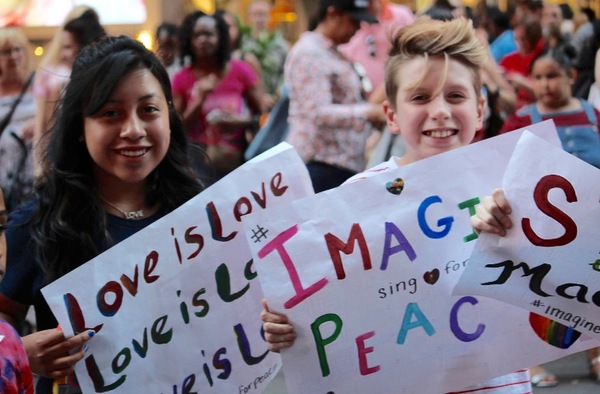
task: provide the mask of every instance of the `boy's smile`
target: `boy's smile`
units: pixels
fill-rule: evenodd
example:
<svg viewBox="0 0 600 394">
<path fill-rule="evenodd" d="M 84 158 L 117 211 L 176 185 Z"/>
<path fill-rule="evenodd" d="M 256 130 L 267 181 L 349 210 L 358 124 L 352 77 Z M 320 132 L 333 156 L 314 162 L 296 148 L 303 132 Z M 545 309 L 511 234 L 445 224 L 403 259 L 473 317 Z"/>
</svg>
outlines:
<svg viewBox="0 0 600 394">
<path fill-rule="evenodd" d="M 407 152 L 400 164 L 406 164 L 469 144 L 474 137 L 475 133 L 482 125 L 484 100 L 474 89 L 474 72 L 458 61 L 449 58 L 446 71 L 446 60 L 442 57 L 433 57 L 428 60 L 424 56 L 404 62 L 399 68 L 397 75 L 399 87 L 394 105 L 388 102 L 384 104 L 389 127 L 393 133 L 401 133 L 407 145 Z"/>
</svg>

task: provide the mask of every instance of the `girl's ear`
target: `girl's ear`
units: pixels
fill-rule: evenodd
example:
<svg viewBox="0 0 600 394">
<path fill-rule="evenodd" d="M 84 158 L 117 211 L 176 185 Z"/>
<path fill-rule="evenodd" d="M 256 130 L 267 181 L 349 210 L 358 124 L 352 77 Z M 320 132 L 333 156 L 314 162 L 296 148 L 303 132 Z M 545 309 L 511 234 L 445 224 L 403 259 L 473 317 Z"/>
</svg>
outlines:
<svg viewBox="0 0 600 394">
<path fill-rule="evenodd" d="M 568 76 L 570 85 L 573 85 L 577 79 L 578 74 L 577 70 L 573 67 L 571 67 L 568 73 Z"/>
<path fill-rule="evenodd" d="M 391 104 L 388 100 L 384 100 L 382 104 L 386 119 L 386 123 L 390 130 L 394 134 L 400 134 L 401 131 L 396 119 L 397 118 L 397 114 L 395 110 Z"/>
</svg>

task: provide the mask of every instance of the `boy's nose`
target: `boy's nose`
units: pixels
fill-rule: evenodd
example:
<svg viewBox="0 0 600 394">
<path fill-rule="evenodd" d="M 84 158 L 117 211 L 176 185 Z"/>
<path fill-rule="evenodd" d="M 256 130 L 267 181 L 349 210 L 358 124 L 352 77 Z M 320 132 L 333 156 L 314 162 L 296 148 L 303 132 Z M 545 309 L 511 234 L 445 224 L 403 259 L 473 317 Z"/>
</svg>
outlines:
<svg viewBox="0 0 600 394">
<path fill-rule="evenodd" d="M 438 121 L 445 120 L 450 118 L 450 107 L 448 103 L 445 99 L 441 93 L 437 97 L 433 98 L 430 104 L 430 115 L 432 119 Z"/>
</svg>

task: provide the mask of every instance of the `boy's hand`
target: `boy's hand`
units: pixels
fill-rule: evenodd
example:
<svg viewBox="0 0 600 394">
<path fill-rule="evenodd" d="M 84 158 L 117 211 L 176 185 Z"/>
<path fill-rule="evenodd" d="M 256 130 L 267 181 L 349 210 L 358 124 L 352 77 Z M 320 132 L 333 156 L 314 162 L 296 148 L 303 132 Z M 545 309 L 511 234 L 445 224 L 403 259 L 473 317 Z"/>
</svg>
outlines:
<svg viewBox="0 0 600 394">
<path fill-rule="evenodd" d="M 297 336 L 292 325 L 288 321 L 287 317 L 284 315 L 271 312 L 269 310 L 266 300 L 261 301 L 263 308 L 260 317 L 263 322 L 263 327 L 265 334 L 265 339 L 270 350 L 277 353 L 282 349 L 287 348 L 292 346 Z"/>
<path fill-rule="evenodd" d="M 483 202 L 476 206 L 476 214 L 471 217 L 471 223 L 473 227 L 478 233 L 482 231 L 497 234 L 501 236 L 506 236 L 506 230 L 512 228 L 512 222 L 508 216 L 512 211 L 509 203 L 504 193 L 503 189 L 495 189 L 492 193 L 492 195 L 484 197 Z"/>
<path fill-rule="evenodd" d="M 93 336 L 94 331 L 90 330 L 66 339 L 61 329 L 52 329 L 40 331 L 26 336 L 22 338 L 29 360 L 32 372 L 39 375 L 51 378 L 60 378 L 68 375 L 73 371 L 75 364 L 85 356 L 84 344 Z"/>
</svg>

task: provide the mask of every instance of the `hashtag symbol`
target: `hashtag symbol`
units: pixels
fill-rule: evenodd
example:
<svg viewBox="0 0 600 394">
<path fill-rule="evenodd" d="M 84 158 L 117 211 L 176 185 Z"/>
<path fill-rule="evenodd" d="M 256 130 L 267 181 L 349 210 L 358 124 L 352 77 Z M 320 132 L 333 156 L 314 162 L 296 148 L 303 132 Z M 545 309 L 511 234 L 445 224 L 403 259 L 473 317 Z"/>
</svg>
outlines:
<svg viewBox="0 0 600 394">
<path fill-rule="evenodd" d="M 254 240 L 254 243 L 260 242 L 264 237 L 266 240 L 268 231 L 262 227 L 258 225 L 257 226 L 257 230 L 252 230 L 253 234 L 250 238 Z"/>
<path fill-rule="evenodd" d="M 540 300 L 535 300 L 530 304 L 533 305 L 535 307 L 545 306 L 544 305 Z"/>
</svg>

